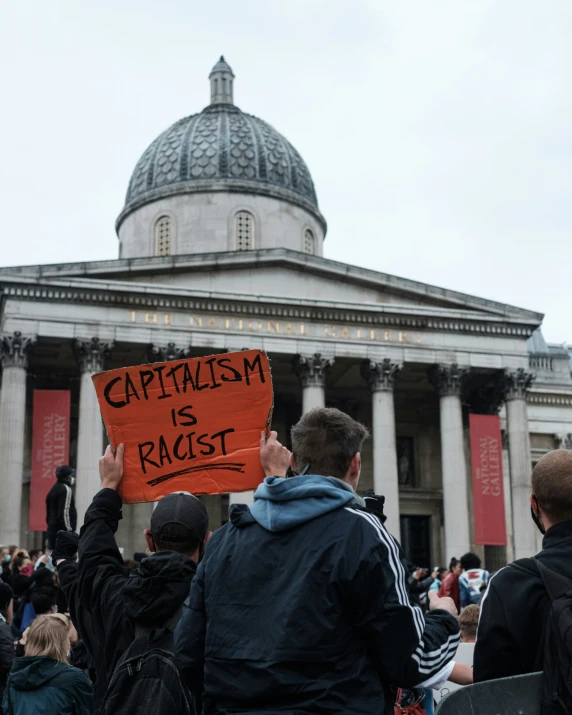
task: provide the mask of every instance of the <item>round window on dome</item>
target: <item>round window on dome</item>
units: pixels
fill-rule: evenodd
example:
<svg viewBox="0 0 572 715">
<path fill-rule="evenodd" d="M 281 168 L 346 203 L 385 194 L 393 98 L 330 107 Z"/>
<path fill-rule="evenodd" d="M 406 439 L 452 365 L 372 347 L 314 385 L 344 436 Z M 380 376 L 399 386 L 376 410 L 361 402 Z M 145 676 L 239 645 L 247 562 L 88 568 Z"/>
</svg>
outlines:
<svg viewBox="0 0 572 715">
<path fill-rule="evenodd" d="M 309 229 L 305 229 L 303 247 L 304 252 L 311 254 L 315 254 L 315 241 L 313 232 Z"/>
<path fill-rule="evenodd" d="M 155 256 L 168 256 L 172 254 L 172 222 L 170 216 L 161 216 L 155 223 L 154 237 L 155 249 Z"/>
<path fill-rule="evenodd" d="M 255 225 L 253 215 L 247 211 L 239 211 L 235 216 L 235 244 L 236 250 L 241 251 L 250 250 L 254 248 L 254 241 Z"/>
</svg>

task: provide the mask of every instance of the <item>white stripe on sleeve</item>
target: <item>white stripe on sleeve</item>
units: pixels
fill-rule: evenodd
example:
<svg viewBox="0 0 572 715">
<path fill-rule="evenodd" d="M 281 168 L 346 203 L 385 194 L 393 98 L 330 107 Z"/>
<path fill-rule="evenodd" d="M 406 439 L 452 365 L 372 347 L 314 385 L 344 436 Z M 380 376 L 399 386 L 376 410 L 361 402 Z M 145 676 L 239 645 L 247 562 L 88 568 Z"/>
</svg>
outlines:
<svg viewBox="0 0 572 715">
<path fill-rule="evenodd" d="M 64 484 L 66 491 L 66 495 L 64 507 L 64 523 L 67 531 L 72 531 L 70 520 L 70 510 L 72 494 L 72 490 L 69 486 Z"/>
<path fill-rule="evenodd" d="M 390 566 L 395 578 L 395 585 L 398 601 L 403 606 L 408 607 L 411 611 L 419 642 L 415 651 L 411 656 L 417 663 L 419 672 L 423 674 L 429 674 L 443 667 L 457 649 L 460 638 L 458 634 L 449 636 L 445 642 L 437 649 L 429 652 L 424 651 L 426 647 L 423 637 L 425 625 L 425 619 L 421 608 L 411 604 L 406 586 L 406 574 L 399 556 L 399 549 L 396 541 L 387 531 L 379 519 L 374 514 L 349 507 L 345 507 L 346 510 L 363 518 L 373 526 L 381 541 L 385 546 L 388 552 Z"/>
</svg>

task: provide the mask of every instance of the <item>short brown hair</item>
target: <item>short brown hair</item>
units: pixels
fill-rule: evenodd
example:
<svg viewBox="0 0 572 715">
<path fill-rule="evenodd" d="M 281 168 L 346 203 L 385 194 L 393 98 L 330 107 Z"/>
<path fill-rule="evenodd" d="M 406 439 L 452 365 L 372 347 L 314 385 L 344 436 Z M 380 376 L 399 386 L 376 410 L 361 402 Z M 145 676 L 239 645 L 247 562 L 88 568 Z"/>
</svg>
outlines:
<svg viewBox="0 0 572 715">
<path fill-rule="evenodd" d="M 64 663 L 68 663 L 68 651 L 70 646 L 69 635 L 69 623 L 66 617 L 61 614 L 49 614 L 41 615 L 34 619 L 29 629 L 25 649 L 26 656 L 45 656 Z"/>
<path fill-rule="evenodd" d="M 542 457 L 534 468 L 532 475 L 532 489 L 540 507 L 554 524 L 572 519 L 572 450 L 559 449 L 549 452 Z"/>
<path fill-rule="evenodd" d="M 315 408 L 306 413 L 292 429 L 291 434 L 294 460 L 299 472 L 309 465 L 308 473 L 344 479 L 355 454 L 361 451 L 362 443 L 369 435 L 367 428 L 336 408 Z"/>
<path fill-rule="evenodd" d="M 471 604 L 462 609 L 459 618 L 459 623 L 460 629 L 464 637 L 468 637 L 472 638 L 476 637 L 480 611 L 480 607 L 475 604 Z"/>
</svg>

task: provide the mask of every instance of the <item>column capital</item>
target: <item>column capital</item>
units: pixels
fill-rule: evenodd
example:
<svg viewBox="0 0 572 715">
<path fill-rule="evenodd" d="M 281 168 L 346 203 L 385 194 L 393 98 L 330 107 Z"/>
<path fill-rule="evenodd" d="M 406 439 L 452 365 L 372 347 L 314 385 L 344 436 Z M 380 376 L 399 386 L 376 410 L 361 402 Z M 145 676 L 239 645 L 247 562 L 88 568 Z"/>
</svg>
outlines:
<svg viewBox="0 0 572 715">
<path fill-rule="evenodd" d="M 524 368 L 519 368 L 514 370 L 505 369 L 503 377 L 503 385 L 506 392 L 506 400 L 526 399 L 531 386 L 536 377 L 534 373 L 527 372 Z"/>
<path fill-rule="evenodd" d="M 76 361 L 82 373 L 83 372 L 96 373 L 104 370 L 106 362 L 110 355 L 113 344 L 110 342 L 105 342 L 96 337 L 89 339 L 75 339 L 73 343 L 73 350 Z"/>
<path fill-rule="evenodd" d="M 361 365 L 360 371 L 363 378 L 369 385 L 372 391 L 393 391 L 394 383 L 395 378 L 402 368 L 401 364 L 393 362 L 388 358 L 384 358 L 383 360 L 378 362 L 370 360 L 364 360 Z"/>
<path fill-rule="evenodd" d="M 558 449 L 572 450 L 572 433 L 559 433 L 554 435 L 555 442 Z"/>
<path fill-rule="evenodd" d="M 29 354 L 33 345 L 36 341 L 36 336 L 23 336 L 19 330 L 11 334 L 2 334 L 0 344 L 0 361 L 3 368 L 16 366 L 17 367 L 27 368 Z"/>
<path fill-rule="evenodd" d="M 303 388 L 307 387 L 316 386 L 323 387 L 325 383 L 326 370 L 334 363 L 334 358 L 329 358 L 323 357 L 319 352 L 312 355 L 296 355 L 293 360 L 293 370 L 295 374 L 299 379 Z"/>
<path fill-rule="evenodd" d="M 148 353 L 149 360 L 152 362 L 164 362 L 176 360 L 181 360 L 189 357 L 190 348 L 179 348 L 174 342 L 170 342 L 165 345 L 161 345 L 153 344 L 149 346 Z"/>
<path fill-rule="evenodd" d="M 467 368 L 460 367 L 456 362 L 452 364 L 437 364 L 431 367 L 427 372 L 429 380 L 433 385 L 437 391 L 440 397 L 452 395 L 461 396 L 464 381 L 469 371 Z"/>
<path fill-rule="evenodd" d="M 476 376 L 472 383 L 467 386 L 467 394 L 463 396 L 471 412 L 475 414 L 490 415 L 498 415 L 501 408 L 506 398 L 506 387 L 502 371 L 497 371 L 486 378 L 483 376 Z"/>
</svg>

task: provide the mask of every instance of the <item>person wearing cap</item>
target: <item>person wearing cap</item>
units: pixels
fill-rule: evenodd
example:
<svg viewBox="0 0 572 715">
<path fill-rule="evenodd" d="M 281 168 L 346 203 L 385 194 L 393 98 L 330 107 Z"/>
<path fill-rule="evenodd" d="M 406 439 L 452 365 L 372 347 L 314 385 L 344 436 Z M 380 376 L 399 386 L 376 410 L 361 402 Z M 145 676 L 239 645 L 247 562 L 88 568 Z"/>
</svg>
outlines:
<svg viewBox="0 0 572 715">
<path fill-rule="evenodd" d="M 77 515 L 72 488 L 75 480 L 74 471 L 69 465 L 63 465 L 56 468 L 56 482 L 49 491 L 46 498 L 46 513 L 48 544 L 50 549 L 54 548 L 58 531 L 75 531 L 77 524 Z"/>
<path fill-rule="evenodd" d="M 94 663 L 96 672 L 94 695 L 96 713 L 104 696 L 118 660 L 135 638 L 136 627 L 145 629 L 166 628 L 173 632 L 178 621 L 199 561 L 209 538 L 207 510 L 203 503 L 191 494 L 180 492 L 164 496 L 156 505 L 148 527 L 144 533 L 150 555 L 143 559 L 138 569 L 128 571 L 115 541 L 115 533 L 121 518 L 122 500 L 117 491 L 123 472 L 123 445 L 119 445 L 115 454 L 109 446 L 99 464 L 101 490 L 96 494 L 87 510 L 78 543 L 69 534 L 60 532 L 54 556 L 58 571 L 62 573 L 62 586 L 69 599 L 72 620 Z M 77 550 L 79 557 L 77 564 L 72 561 Z"/>
</svg>

